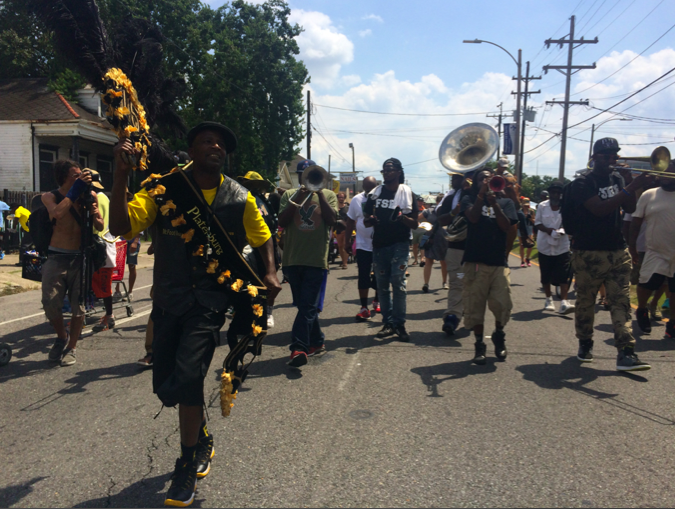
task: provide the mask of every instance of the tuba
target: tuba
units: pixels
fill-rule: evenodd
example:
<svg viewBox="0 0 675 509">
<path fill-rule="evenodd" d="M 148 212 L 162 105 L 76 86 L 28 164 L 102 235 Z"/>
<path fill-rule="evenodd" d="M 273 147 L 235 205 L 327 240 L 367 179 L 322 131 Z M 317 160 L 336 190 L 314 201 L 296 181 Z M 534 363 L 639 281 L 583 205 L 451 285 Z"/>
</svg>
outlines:
<svg viewBox="0 0 675 509">
<path fill-rule="evenodd" d="M 492 158 L 496 152 L 499 145 L 499 137 L 497 131 L 489 125 L 482 123 L 470 123 L 457 128 L 447 135 L 441 144 L 439 151 L 439 160 L 446 169 L 458 173 L 466 173 L 480 168 Z"/>
<path fill-rule="evenodd" d="M 303 183 L 298 190 L 289 201 L 293 204 L 300 208 L 302 208 L 315 192 L 319 192 L 325 188 L 329 180 L 327 171 L 323 168 L 317 165 L 311 165 L 303 172 Z M 300 205 L 294 201 L 299 193 L 305 190 L 311 191 L 310 192 Z"/>
</svg>

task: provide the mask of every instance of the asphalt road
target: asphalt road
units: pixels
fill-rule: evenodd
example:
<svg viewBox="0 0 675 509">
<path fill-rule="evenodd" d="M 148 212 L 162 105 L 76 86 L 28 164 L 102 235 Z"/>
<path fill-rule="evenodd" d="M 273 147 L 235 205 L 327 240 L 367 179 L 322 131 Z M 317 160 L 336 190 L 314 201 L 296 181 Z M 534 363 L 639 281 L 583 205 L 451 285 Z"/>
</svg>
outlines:
<svg viewBox="0 0 675 509">
<path fill-rule="evenodd" d="M 608 312 L 597 311 L 595 363 L 579 366 L 572 318 L 544 312 L 536 267 L 511 270 L 515 312 L 506 328 L 509 356 L 506 362 L 496 363 L 492 351 L 485 367 L 470 365 L 474 341 L 463 328 L 453 339 L 439 331 L 446 293 L 440 289 L 440 269 L 434 268 L 430 294 L 422 294 L 422 268 L 410 268 L 407 326 L 413 340 L 409 344 L 373 338 L 381 322 L 354 323 L 358 306 L 355 265 L 348 270 L 331 270 L 322 321 L 329 351 L 297 372 L 287 369 L 289 331 L 295 314 L 287 284 L 278 301 L 274 327 L 228 419 L 219 416 L 218 378 L 227 347 L 218 348 L 207 381 L 211 431 L 215 437 L 216 454 L 210 475 L 199 483 L 195 506 L 315 506 L 521 506 L 525 507 L 672 506 L 674 498 L 674 345 L 663 340 L 663 323 L 637 342 L 639 355 L 652 363 L 653 370 L 637 375 L 617 374 Z M 133 363 L 142 356 L 144 331 L 151 304 L 148 294 L 152 270 L 141 269 L 135 291 L 135 316 L 127 320 L 121 307 L 116 330 L 84 338 L 78 347 L 78 364 L 68 368 L 50 367 L 46 358 L 54 337 L 41 312 L 38 291 L 0 298 L 0 334 L 15 350 L 11 362 L 0 370 L 0 507 L 144 507 L 161 506 L 179 447 L 176 410 L 165 409 L 153 420 L 161 405 L 151 392 L 151 372 L 141 370 Z M 494 322 L 490 315 L 485 326 L 489 334 Z"/>
</svg>

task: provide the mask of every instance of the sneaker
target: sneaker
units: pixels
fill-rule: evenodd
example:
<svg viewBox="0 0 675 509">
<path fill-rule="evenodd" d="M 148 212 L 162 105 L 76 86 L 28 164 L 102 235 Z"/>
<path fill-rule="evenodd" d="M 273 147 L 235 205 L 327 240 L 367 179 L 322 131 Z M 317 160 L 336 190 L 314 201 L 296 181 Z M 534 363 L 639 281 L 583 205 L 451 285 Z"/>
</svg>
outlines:
<svg viewBox="0 0 675 509">
<path fill-rule="evenodd" d="M 356 316 L 356 321 L 358 322 L 362 322 L 371 320 L 371 315 L 370 311 L 366 308 L 362 307 L 360 311 Z"/>
<path fill-rule="evenodd" d="M 486 344 L 482 341 L 475 343 L 475 355 L 473 359 L 472 358 L 472 363 L 479 365 L 486 365 Z"/>
<path fill-rule="evenodd" d="M 182 458 L 177 458 L 174 472 L 171 478 L 171 483 L 164 504 L 165 506 L 180 507 L 188 507 L 193 503 L 196 490 L 197 461 L 188 461 Z"/>
<path fill-rule="evenodd" d="M 651 320 L 654 321 L 661 321 L 662 319 L 662 315 L 660 310 L 659 310 L 657 305 L 655 303 L 654 307 L 649 307 L 649 315 Z"/>
<path fill-rule="evenodd" d="M 381 309 L 379 301 L 375 301 L 375 299 L 372 303 L 373 313 L 381 313 Z"/>
<path fill-rule="evenodd" d="M 429 291 L 429 285 L 425 283 L 422 288 L 422 290 L 424 293 L 428 293 Z"/>
<path fill-rule="evenodd" d="M 395 331 L 398 336 L 399 340 L 400 341 L 404 342 L 408 342 L 410 341 L 410 337 L 406 330 L 404 325 L 399 325 L 395 327 Z"/>
<path fill-rule="evenodd" d="M 495 349 L 495 355 L 499 361 L 505 361 L 507 357 L 507 350 L 505 344 L 505 334 L 503 330 L 495 330 L 492 335 L 491 339 L 494 345 Z"/>
<path fill-rule="evenodd" d="M 195 460 L 197 464 L 196 474 L 197 478 L 203 478 L 209 474 L 211 467 L 211 461 L 215 454 L 215 450 L 213 444 L 213 435 L 208 435 L 200 438 L 197 445 L 197 449 L 195 455 Z"/>
<path fill-rule="evenodd" d="M 575 309 L 575 305 L 570 303 L 566 300 L 563 300 L 560 305 L 559 314 L 564 315 L 570 314 L 570 313 L 574 312 Z"/>
<path fill-rule="evenodd" d="M 661 307 L 662 311 L 669 311 L 670 309 L 669 298 L 667 298 Z"/>
<path fill-rule="evenodd" d="M 664 339 L 675 339 L 675 324 L 672 319 L 666 324 L 666 329 Z"/>
<path fill-rule="evenodd" d="M 594 341 L 592 340 L 579 340 L 579 348 L 577 356 L 578 361 L 589 363 L 593 361 L 593 353 L 592 353 Z"/>
<path fill-rule="evenodd" d="M 52 362 L 59 362 L 62 358 L 65 347 L 67 343 L 67 340 L 57 338 L 48 355 L 48 360 Z"/>
<path fill-rule="evenodd" d="M 420 261 L 419 266 L 419 267 L 423 268 L 424 267 L 426 262 L 424 260 Z"/>
<path fill-rule="evenodd" d="M 65 348 L 63 352 L 63 355 L 61 359 L 60 366 L 64 367 L 74 365 L 76 362 L 76 349 Z"/>
<path fill-rule="evenodd" d="M 449 288 L 447 281 L 445 284 L 444 282 L 442 287 L 444 290 L 448 290 Z"/>
<path fill-rule="evenodd" d="M 616 369 L 619 371 L 643 371 L 651 369 L 651 366 L 647 363 L 639 360 L 632 347 L 626 347 L 618 352 Z"/>
<path fill-rule="evenodd" d="M 128 293 L 128 299 L 130 302 L 133 301 L 133 293 Z"/>
<path fill-rule="evenodd" d="M 113 302 L 116 303 L 120 302 L 122 300 L 122 296 L 120 292 L 118 291 L 116 291 L 113 295 Z"/>
<path fill-rule="evenodd" d="M 296 368 L 303 366 L 307 364 L 307 353 L 300 351 L 293 351 L 287 364 L 288 366 Z"/>
<path fill-rule="evenodd" d="M 447 315 L 444 319 L 442 330 L 449 336 L 453 336 L 459 324 L 459 320 L 456 315 Z"/>
<path fill-rule="evenodd" d="M 101 318 L 100 322 L 93 327 L 92 330 L 95 333 L 104 332 L 102 331 L 112 330 L 115 324 L 115 320 L 113 316 L 105 316 Z"/>
<path fill-rule="evenodd" d="M 529 258 L 526 258 L 526 263 L 527 267 L 531 267 L 531 262 Z"/>
<path fill-rule="evenodd" d="M 325 353 L 326 351 L 325 345 L 321 344 L 323 345 L 310 347 L 308 354 L 307 352 L 307 357 L 312 357 L 321 355 Z"/>
<path fill-rule="evenodd" d="M 638 326 L 643 333 L 647 334 L 651 333 L 651 324 L 648 309 L 646 308 L 638 308 L 636 311 L 636 317 Z"/>
<path fill-rule="evenodd" d="M 377 338 L 384 338 L 392 336 L 396 334 L 396 331 L 393 326 L 389 324 L 385 324 L 383 327 L 376 335 Z"/>
<path fill-rule="evenodd" d="M 142 367 L 145 368 L 151 368 L 153 365 L 153 354 L 149 354 L 144 357 L 140 359 L 136 362 L 137 365 Z"/>
<path fill-rule="evenodd" d="M 551 297 L 547 297 L 545 301 L 545 303 L 544 310 L 549 311 L 555 311 L 555 309 L 552 298 Z"/>
<path fill-rule="evenodd" d="M 274 327 L 275 322 L 274 321 L 274 317 L 270 314 L 268 314 L 267 321 L 267 328 L 268 330 Z"/>
<path fill-rule="evenodd" d="M 520 267 L 522 268 L 526 268 L 526 265 L 524 261 L 522 263 L 521 261 Z"/>
</svg>

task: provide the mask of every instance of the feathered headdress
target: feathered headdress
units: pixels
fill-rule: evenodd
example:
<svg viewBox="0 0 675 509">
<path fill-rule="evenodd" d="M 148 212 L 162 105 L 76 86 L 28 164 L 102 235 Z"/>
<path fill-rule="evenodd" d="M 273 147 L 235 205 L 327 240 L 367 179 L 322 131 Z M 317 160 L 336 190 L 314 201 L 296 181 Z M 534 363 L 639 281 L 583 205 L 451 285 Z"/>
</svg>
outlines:
<svg viewBox="0 0 675 509">
<path fill-rule="evenodd" d="M 96 89 L 103 93 L 104 102 L 108 105 L 106 116 L 120 138 L 130 138 L 142 154 L 135 169 L 150 169 L 156 173 L 163 173 L 175 166 L 172 154 L 160 139 L 149 132 L 153 126 L 161 127 L 181 138 L 186 130 L 182 121 L 171 107 L 181 88 L 181 84 L 174 80 L 164 78 L 162 67 L 162 43 L 164 39 L 158 27 L 143 19 L 128 17 L 114 30 L 111 40 L 100 17 L 98 6 L 94 0 L 31 0 L 33 10 L 53 33 L 56 50 Z"/>
</svg>

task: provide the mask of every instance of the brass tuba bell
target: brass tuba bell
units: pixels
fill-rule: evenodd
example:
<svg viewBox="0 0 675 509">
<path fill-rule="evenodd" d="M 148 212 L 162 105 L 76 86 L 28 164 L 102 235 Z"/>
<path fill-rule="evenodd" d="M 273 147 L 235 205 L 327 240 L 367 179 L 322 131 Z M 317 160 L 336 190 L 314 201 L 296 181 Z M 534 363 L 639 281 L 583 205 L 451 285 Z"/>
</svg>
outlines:
<svg viewBox="0 0 675 509">
<path fill-rule="evenodd" d="M 439 150 L 439 160 L 446 169 L 460 173 L 466 173 L 482 167 L 494 156 L 499 145 L 499 137 L 497 131 L 489 125 L 482 123 L 468 123 L 454 130 L 444 138 Z"/>
</svg>

